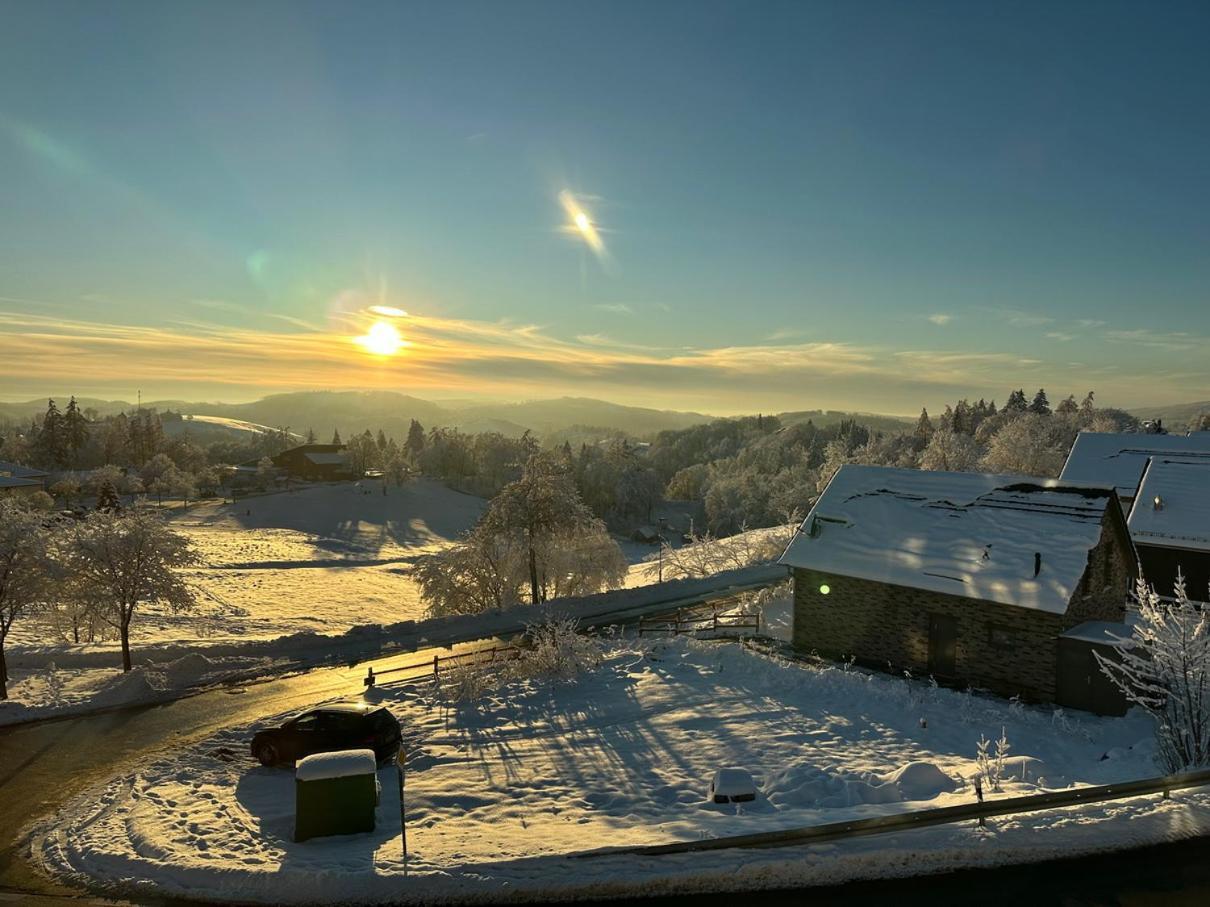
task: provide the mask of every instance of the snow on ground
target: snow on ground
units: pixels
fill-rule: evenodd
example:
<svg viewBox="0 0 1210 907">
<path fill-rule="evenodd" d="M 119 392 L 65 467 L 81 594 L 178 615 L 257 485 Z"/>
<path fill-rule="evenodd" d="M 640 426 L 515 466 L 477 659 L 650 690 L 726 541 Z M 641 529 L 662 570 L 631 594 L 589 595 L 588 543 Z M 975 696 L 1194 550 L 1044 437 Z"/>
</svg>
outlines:
<svg viewBox="0 0 1210 907">
<path fill-rule="evenodd" d="M 1209 795 L 1184 793 L 995 819 L 982 831 L 972 823 L 786 849 L 655 857 L 615 855 L 573 859 L 566 854 L 613 845 L 636 845 L 764 831 L 971 801 L 976 740 L 1005 732 L 1012 745 L 1011 778 L 994 797 L 1156 775 L 1148 720 L 1077 718 L 854 670 L 787 663 L 729 644 L 680 639 L 638 645 L 631 641 L 608 642 L 602 667 L 572 684 L 516 679 L 474 704 L 441 706 L 429 680 L 371 691 L 402 718 L 410 755 L 407 785 L 409 876 L 403 879 L 394 769 L 380 771 L 384 792 L 375 833 L 292 843 L 293 779 L 289 770 L 260 768 L 245 752 L 254 727 L 228 730 L 187 751 L 144 765 L 73 802 L 31 831 L 33 857 L 54 875 L 100 882 L 120 891 L 156 890 L 208 899 L 312 902 L 549 899 L 816 884 L 1048 858 L 1181 837 L 1210 830 Z M 750 770 L 762 791 L 755 804 L 714 805 L 705 800 L 711 772 L 730 765 Z"/>
<path fill-rule="evenodd" d="M 160 682 L 184 648 L 208 654 L 214 664 L 240 676 L 267 660 L 263 651 L 240 658 L 239 646 L 307 633 L 337 635 L 359 626 L 395 623 L 421 617 L 424 610 L 419 588 L 409 574 L 412 558 L 448 545 L 476 521 L 486 502 L 454 491 L 425 478 L 383 491 L 381 482 L 323 484 L 241 499 L 232 504 L 211 501 L 168 515 L 174 527 L 188 536 L 198 549 L 203 565 L 185 572 L 201 600 L 196 610 L 175 614 L 154 605 L 140 609 L 132 625 L 131 642 L 135 660 L 146 664 L 148 687 L 121 677 L 118 639 L 76 644 L 50 638 L 46 630 L 31 620 L 17 622 L 6 646 L 11 676 L 10 703 L 0 703 L 0 724 L 54 712 L 79 711 L 94 696 L 98 708 L 119 703 L 154 700 L 185 685 Z"/>
</svg>

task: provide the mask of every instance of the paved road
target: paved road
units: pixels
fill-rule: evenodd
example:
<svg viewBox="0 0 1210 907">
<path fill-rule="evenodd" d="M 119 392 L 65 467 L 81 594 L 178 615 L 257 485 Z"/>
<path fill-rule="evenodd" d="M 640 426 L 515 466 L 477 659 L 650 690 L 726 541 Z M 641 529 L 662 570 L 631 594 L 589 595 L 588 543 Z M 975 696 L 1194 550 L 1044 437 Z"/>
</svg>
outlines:
<svg viewBox="0 0 1210 907">
<path fill-rule="evenodd" d="M 343 695 L 359 696 L 367 665 L 353 667 L 323 668 L 286 678 L 209 691 L 169 703 L 86 716 L 0 728 L 0 907 L 6 890 L 67 897 L 80 894 L 43 878 L 21 857 L 18 836 L 22 827 L 32 818 L 49 812 L 73 795 L 120 772 L 123 767 L 159 749 L 184 748 L 220 730 L 269 715 L 305 707 L 319 701 Z M 450 653 L 449 649 L 425 649 L 373 661 L 376 671 Z M 481 643 L 458 645 L 453 651 L 471 650 Z M 391 675 L 391 680 L 404 679 L 409 674 Z M 428 672 L 423 669 L 409 673 L 415 677 Z"/>
</svg>

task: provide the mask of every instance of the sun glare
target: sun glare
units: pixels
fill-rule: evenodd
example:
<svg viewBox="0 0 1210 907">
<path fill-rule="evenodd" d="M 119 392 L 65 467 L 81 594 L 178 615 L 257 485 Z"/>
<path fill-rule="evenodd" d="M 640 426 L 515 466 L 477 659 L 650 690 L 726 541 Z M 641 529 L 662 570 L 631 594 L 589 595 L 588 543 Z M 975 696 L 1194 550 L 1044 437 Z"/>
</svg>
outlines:
<svg viewBox="0 0 1210 907">
<path fill-rule="evenodd" d="M 405 345 L 405 341 L 394 326 L 389 322 L 380 320 L 375 322 L 370 328 L 366 335 L 356 338 L 358 343 L 371 353 L 381 356 L 388 356 L 392 355 Z"/>
<path fill-rule="evenodd" d="M 563 229 L 568 232 L 579 236 L 599 258 L 604 258 L 606 254 L 604 242 L 596 225 L 571 192 L 564 190 L 559 195 L 559 200 L 570 222 Z"/>
</svg>

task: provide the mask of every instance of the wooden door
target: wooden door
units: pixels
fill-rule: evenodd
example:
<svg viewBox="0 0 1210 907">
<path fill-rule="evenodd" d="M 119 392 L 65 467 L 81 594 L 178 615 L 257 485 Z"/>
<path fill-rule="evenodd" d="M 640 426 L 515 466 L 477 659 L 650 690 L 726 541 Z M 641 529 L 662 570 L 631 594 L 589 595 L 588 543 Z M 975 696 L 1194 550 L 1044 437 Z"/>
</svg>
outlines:
<svg viewBox="0 0 1210 907">
<path fill-rule="evenodd" d="M 953 617 L 935 614 L 930 616 L 928 661 L 930 673 L 937 677 L 953 677 L 956 673 L 957 620 Z"/>
</svg>

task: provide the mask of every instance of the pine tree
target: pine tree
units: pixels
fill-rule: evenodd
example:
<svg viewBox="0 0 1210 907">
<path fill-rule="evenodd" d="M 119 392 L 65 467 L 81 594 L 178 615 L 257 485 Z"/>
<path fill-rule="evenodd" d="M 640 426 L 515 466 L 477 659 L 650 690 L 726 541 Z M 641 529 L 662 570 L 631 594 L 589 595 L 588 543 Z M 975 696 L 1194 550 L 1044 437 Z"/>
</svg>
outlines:
<svg viewBox="0 0 1210 907">
<path fill-rule="evenodd" d="M 341 439 L 340 434 L 337 428 L 334 432 L 331 444 L 336 445 L 340 445 L 343 443 Z"/>
<path fill-rule="evenodd" d="M 106 479 L 101 486 L 99 490 L 95 509 L 104 512 L 116 512 L 121 511 L 122 507 L 115 488 L 111 480 Z"/>
<path fill-rule="evenodd" d="M 53 399 L 50 400 L 37 437 L 36 448 L 39 458 L 44 464 L 54 466 L 64 466 L 67 461 L 68 447 L 64 420 Z"/>
<path fill-rule="evenodd" d="M 387 439 L 382 428 L 380 428 L 377 433 L 376 440 L 376 446 L 380 452 L 385 452 L 387 448 Z"/>
<path fill-rule="evenodd" d="M 1062 400 L 1056 408 L 1056 413 L 1064 415 L 1073 415 L 1080 411 L 1073 394 L 1068 397 Z"/>
<path fill-rule="evenodd" d="M 308 445 L 312 445 L 316 443 L 317 439 L 313 429 L 308 428 L 306 435 L 305 442 Z"/>
<path fill-rule="evenodd" d="M 1051 413 L 1051 409 L 1047 397 L 1045 390 L 1040 388 L 1035 395 L 1028 408 L 1030 412 L 1041 415 L 1047 415 Z"/>
<path fill-rule="evenodd" d="M 88 442 L 88 428 L 87 421 L 81 412 L 74 396 L 72 396 L 63 418 L 65 450 L 69 464 L 73 467 L 77 464 L 79 453 Z"/>
<path fill-rule="evenodd" d="M 421 423 L 417 419 L 412 419 L 410 424 L 405 446 L 405 450 L 414 461 L 424 449 L 426 441 L 425 431 Z"/>
<path fill-rule="evenodd" d="M 933 435 L 934 429 L 926 408 L 922 408 L 922 411 L 917 423 L 914 434 L 917 438 L 928 439 Z"/>
<path fill-rule="evenodd" d="M 1008 400 L 1004 407 L 1005 411 L 1018 413 L 1027 411 L 1028 405 L 1023 389 L 1018 389 L 1010 393 Z"/>
</svg>

